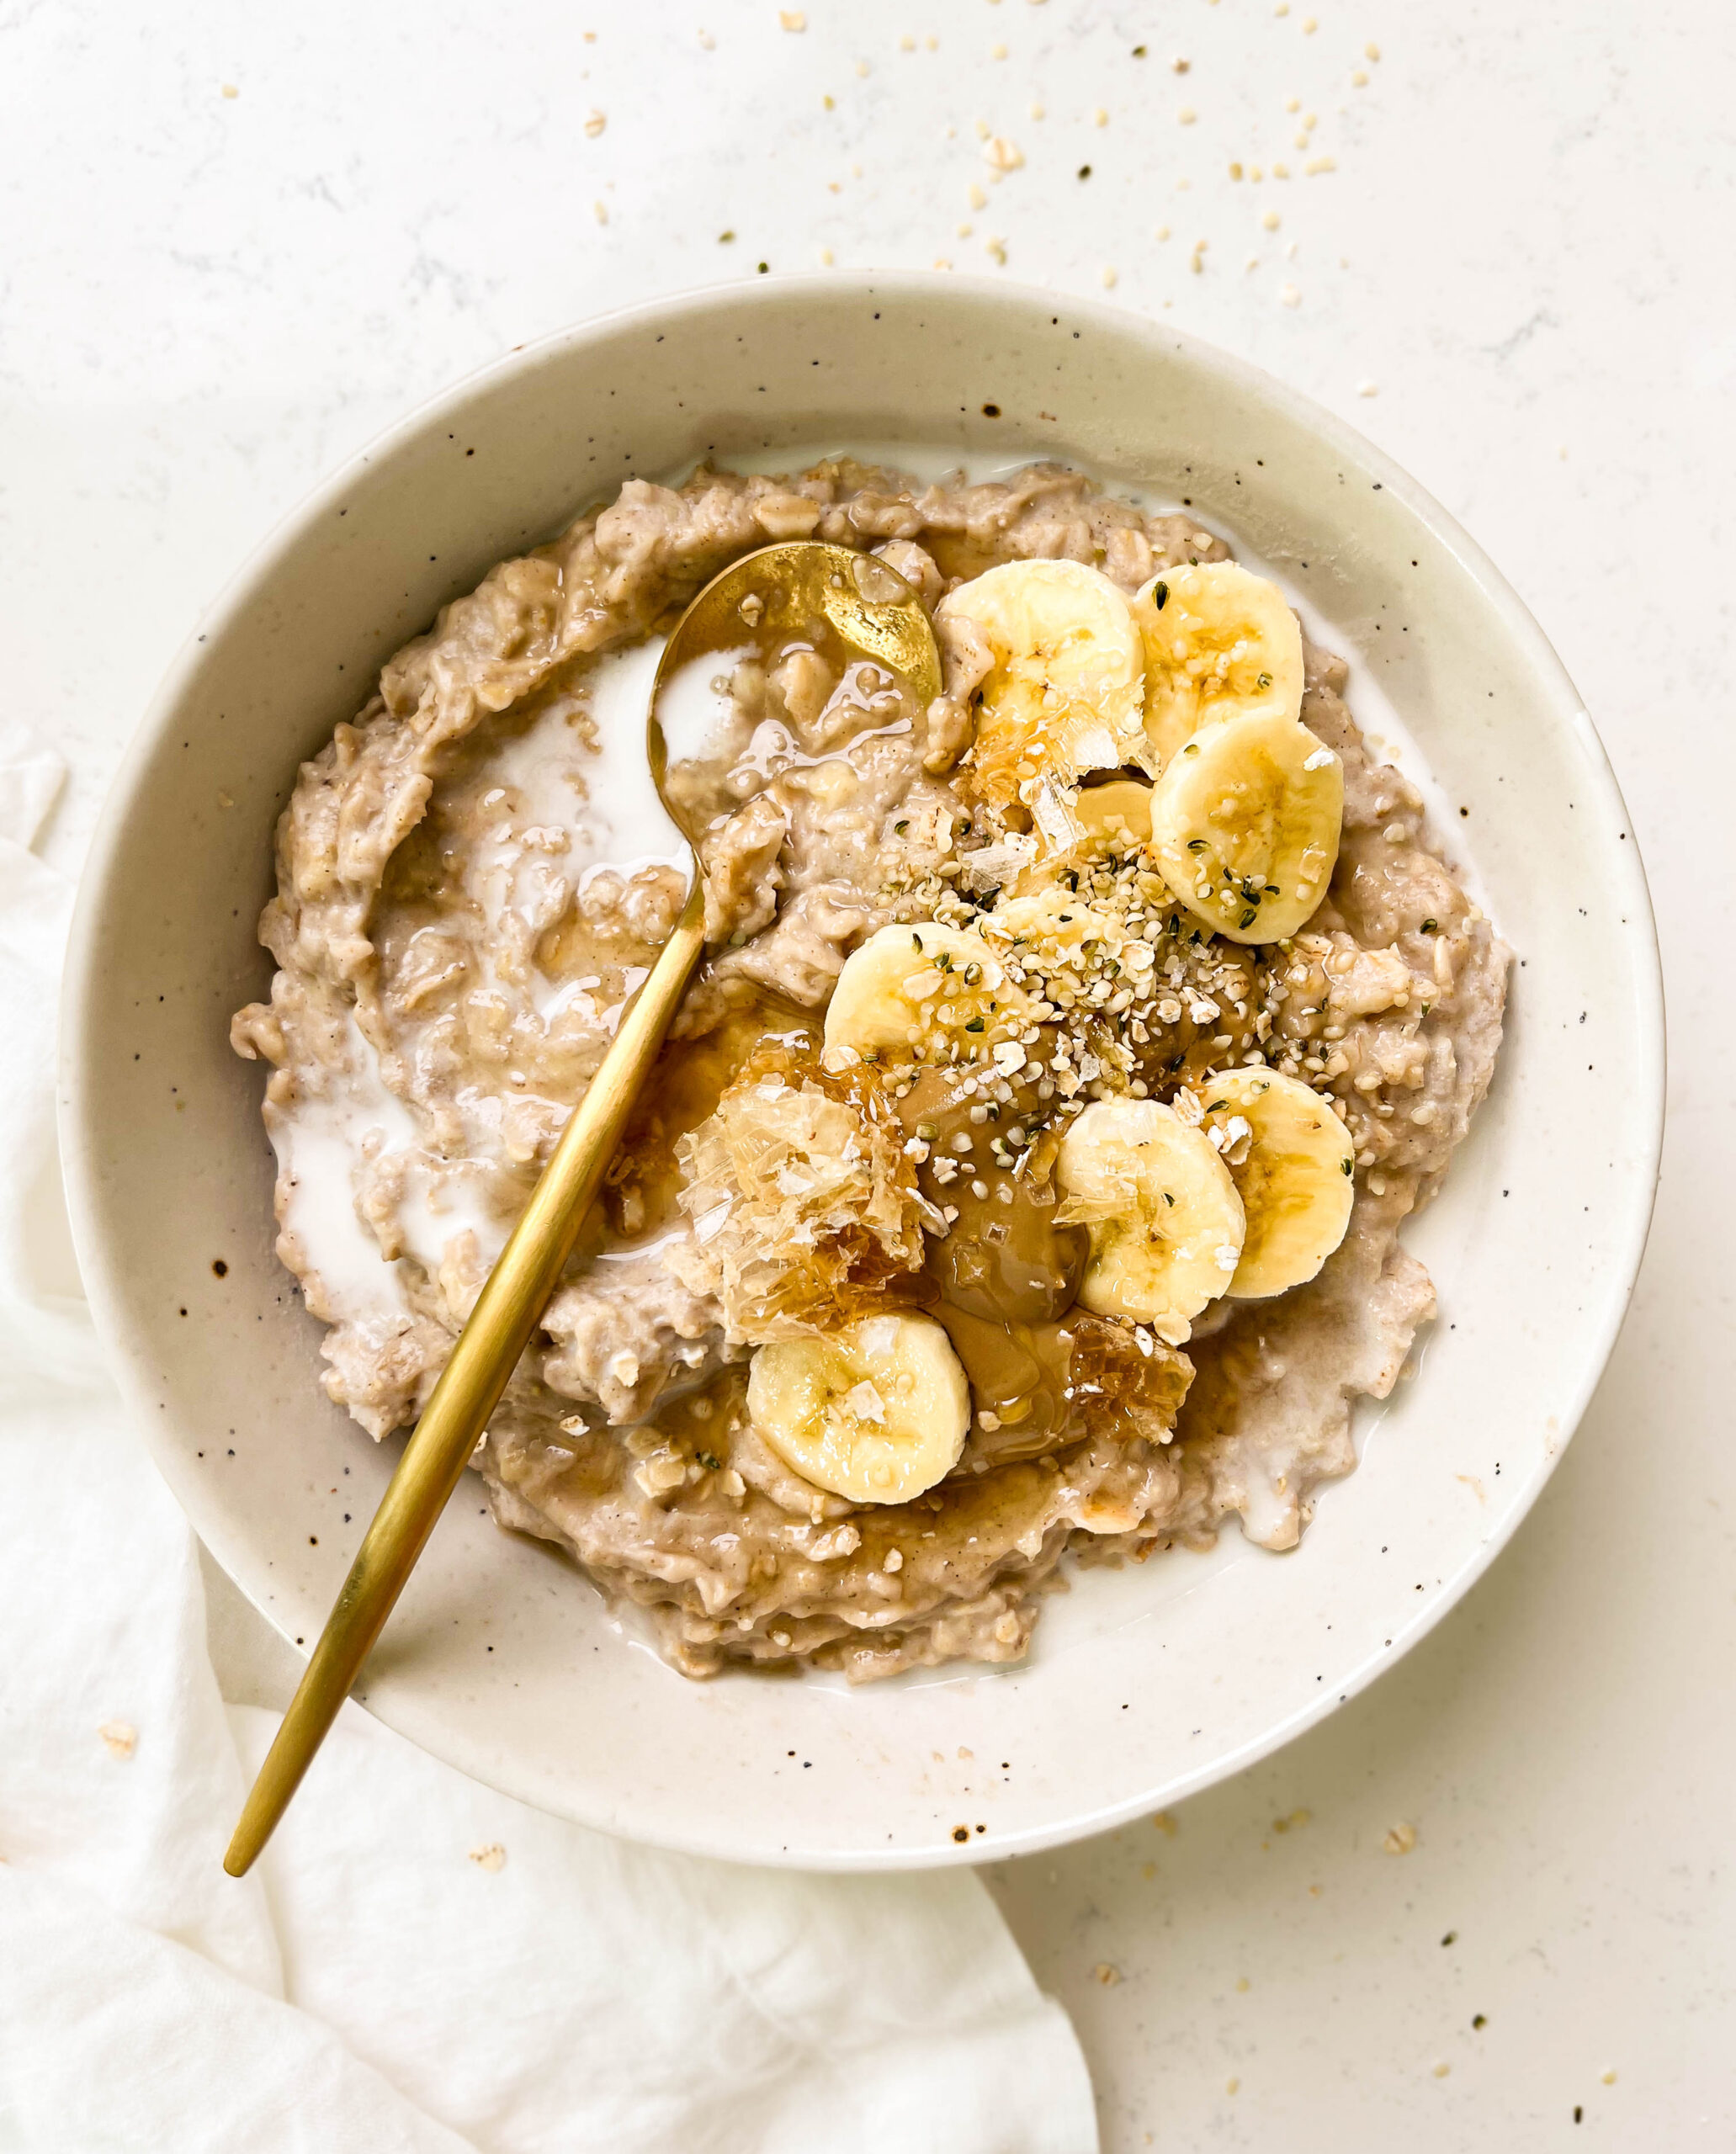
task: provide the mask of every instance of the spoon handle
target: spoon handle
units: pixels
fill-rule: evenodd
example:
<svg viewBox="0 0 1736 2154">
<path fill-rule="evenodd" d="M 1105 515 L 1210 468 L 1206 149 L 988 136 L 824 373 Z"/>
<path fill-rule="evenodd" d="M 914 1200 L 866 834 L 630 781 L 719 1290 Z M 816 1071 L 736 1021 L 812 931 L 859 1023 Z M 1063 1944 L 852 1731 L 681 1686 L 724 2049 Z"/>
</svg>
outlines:
<svg viewBox="0 0 1736 2154">
<path fill-rule="evenodd" d="M 687 901 L 665 947 L 634 998 L 481 1292 L 402 1455 L 242 1813 L 223 1864 L 231 1875 L 244 1875 L 266 1843 L 348 1695 L 461 1475 L 552 1292 L 619 1142 L 627 1118 L 703 949 L 703 889 L 696 872 Z"/>
</svg>

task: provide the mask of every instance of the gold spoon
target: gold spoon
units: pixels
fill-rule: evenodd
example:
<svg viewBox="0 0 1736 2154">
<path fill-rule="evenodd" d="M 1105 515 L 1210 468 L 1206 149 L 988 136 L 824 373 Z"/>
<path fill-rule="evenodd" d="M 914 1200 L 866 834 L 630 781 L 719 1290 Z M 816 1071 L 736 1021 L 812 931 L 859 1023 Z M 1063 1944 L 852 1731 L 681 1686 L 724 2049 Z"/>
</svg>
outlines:
<svg viewBox="0 0 1736 2154">
<path fill-rule="evenodd" d="M 633 1000 L 482 1291 L 398 1464 L 245 1806 L 224 1860 L 227 1872 L 243 1875 L 265 1844 L 348 1693 L 465 1469 L 558 1281 L 704 945 L 704 889 L 696 851 L 688 897 L 670 938 Z M 940 691 L 939 659 L 930 621 L 907 582 L 882 562 L 842 547 L 807 540 L 777 544 L 737 560 L 698 593 L 670 639 L 657 670 L 647 723 L 648 756 L 660 796 L 692 846 L 712 823 L 718 797 L 703 757 L 671 756 L 657 709 L 666 685 L 698 659 L 804 635 L 830 641 L 901 676 L 923 709 Z"/>
</svg>

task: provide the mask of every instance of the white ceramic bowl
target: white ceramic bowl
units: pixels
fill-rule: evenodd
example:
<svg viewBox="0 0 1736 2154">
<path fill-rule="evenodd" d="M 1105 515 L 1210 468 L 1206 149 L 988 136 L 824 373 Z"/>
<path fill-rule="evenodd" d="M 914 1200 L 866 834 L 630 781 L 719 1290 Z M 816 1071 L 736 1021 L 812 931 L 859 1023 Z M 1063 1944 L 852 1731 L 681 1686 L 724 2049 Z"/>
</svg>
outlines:
<svg viewBox="0 0 1736 2154">
<path fill-rule="evenodd" d="M 230 1053 L 227 1018 L 269 979 L 254 924 L 271 885 L 271 828 L 303 759 L 359 705 L 381 661 L 499 558 L 536 541 L 624 479 L 794 444 L 908 442 L 962 460 L 1060 455 L 1172 497 L 1275 565 L 1345 636 L 1399 713 L 1455 809 L 1498 923 L 1518 952 L 1509 1036 L 1494 1090 L 1439 1201 L 1407 1237 L 1436 1276 L 1442 1311 L 1415 1377 L 1365 1431 L 1361 1470 L 1328 1492 L 1298 1552 L 1272 1557 L 1228 1531 L 1218 1553 L 1085 1575 L 1047 1610 L 1027 1665 L 847 1690 L 831 1680 L 685 1682 L 618 1631 L 592 1589 L 553 1553 L 494 1528 L 477 1488 L 460 1489 L 364 1677 L 368 1706 L 430 1751 L 527 1801 L 628 1837 L 731 1858 L 816 1867 L 905 1867 L 1024 1850 L 1107 1827 L 1221 1778 L 1309 1726 L 1391 1663 L 1460 1597 L 1516 1527 L 1571 1435 L 1622 1321 L 1652 1206 L 1662 1108 L 1661 1002 L 1650 910 L 1625 810 L 1579 698 L 1516 595 L 1440 507 L 1345 427 L 1256 373 L 1149 321 L 996 283 L 894 274 L 779 280 L 694 294 L 587 324 L 511 356 L 411 417 L 348 466 L 288 520 L 221 598 L 169 677 L 117 782 L 82 893 L 65 996 L 62 1139 L 78 1249 L 94 1307 L 141 1429 L 213 1554 L 287 1639 L 316 1637 L 393 1462 L 319 1392 L 316 1325 L 275 1260 L 260 1074 Z"/>
</svg>

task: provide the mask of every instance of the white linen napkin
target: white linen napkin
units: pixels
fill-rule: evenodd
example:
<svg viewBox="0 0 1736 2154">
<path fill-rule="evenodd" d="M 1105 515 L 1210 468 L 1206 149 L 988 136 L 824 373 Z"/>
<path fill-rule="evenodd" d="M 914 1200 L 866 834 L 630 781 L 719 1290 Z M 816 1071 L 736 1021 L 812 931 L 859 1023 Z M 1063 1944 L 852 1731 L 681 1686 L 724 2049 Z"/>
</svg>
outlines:
<svg viewBox="0 0 1736 2154">
<path fill-rule="evenodd" d="M 60 1193 L 51 1113 L 54 1014 L 71 889 L 29 851 L 59 788 L 61 766 L 13 721 L 0 721 L 0 2148 L 39 2154 L 1089 2154 L 1097 2143 L 1089 2077 L 1065 2014 L 1039 1992 L 980 1881 L 969 1873 L 843 1879 L 755 1870 L 638 1849 L 530 1810 L 436 1762 L 350 1706 L 254 1874 L 231 1881 L 220 1856 L 276 1716 L 221 1703 L 206 1647 L 202 1586 L 194 1535 L 125 1422 L 80 1298 Z"/>
</svg>

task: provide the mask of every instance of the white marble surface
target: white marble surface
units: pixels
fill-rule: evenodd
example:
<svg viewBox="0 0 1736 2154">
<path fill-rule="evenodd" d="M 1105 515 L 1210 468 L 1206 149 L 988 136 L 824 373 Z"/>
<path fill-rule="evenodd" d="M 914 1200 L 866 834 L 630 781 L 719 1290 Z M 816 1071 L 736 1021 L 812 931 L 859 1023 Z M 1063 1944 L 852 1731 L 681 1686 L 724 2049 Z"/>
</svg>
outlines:
<svg viewBox="0 0 1736 2154">
<path fill-rule="evenodd" d="M 1736 1024 L 1699 975 L 1733 930 L 1728 508 L 1736 467 L 1732 167 L 1717 147 L 1736 76 L 1736 18 L 1712 1 L 1552 0 L 1430 9 L 1376 0 L 1175 0 L 1159 9 L 1074 0 L 810 0 L 799 34 L 759 0 L 587 10 L 563 1 L 239 10 L 199 0 L 133 16 L 88 0 L 0 0 L 0 597 L 12 708 L 63 742 L 77 767 L 50 851 L 76 862 L 119 745 L 194 614 L 250 544 L 307 485 L 413 399 L 518 342 L 616 302 L 736 273 L 946 260 L 1040 283 L 1155 310 L 1274 370 L 1372 433 L 1467 522 L 1532 604 L 1585 692 L 1627 791 L 1654 883 L 1674 1011 L 1672 1117 L 1658 1219 L 1635 1310 L 1596 1403 L 1536 1515 L 1469 1602 L 1376 1689 L 1268 1764 L 1150 1824 L 991 1875 L 1041 1978 L 1075 2009 L 1097 2075 L 1107 2146 L 1456 2150 L 1469 2146 L 1724 2147 L 1736 2136 L 1736 1888 L 1727 1850 L 1736 1743 L 1736 1506 L 1725 1246 L 1736 1193 L 1727 1112 Z M 271 1698 L 287 1672 L 246 1610 L 219 1594 L 213 1632 L 233 1691 Z M 1023 165 L 993 183 L 976 123 L 1020 150 Z"/>
</svg>

